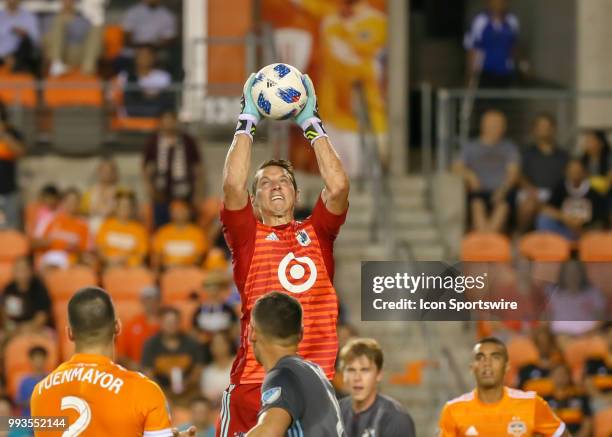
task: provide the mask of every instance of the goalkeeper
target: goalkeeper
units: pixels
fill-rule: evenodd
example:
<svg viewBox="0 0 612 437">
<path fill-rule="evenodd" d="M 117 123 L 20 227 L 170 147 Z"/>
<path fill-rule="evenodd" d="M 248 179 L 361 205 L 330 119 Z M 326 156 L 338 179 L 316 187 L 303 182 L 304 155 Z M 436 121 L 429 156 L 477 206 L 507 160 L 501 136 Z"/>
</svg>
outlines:
<svg viewBox="0 0 612 437">
<path fill-rule="evenodd" d="M 273 291 L 288 293 L 298 299 L 304 310 L 304 337 L 297 354 L 319 365 L 329 379 L 333 378 L 337 348 L 336 326 L 338 313 L 338 300 L 332 283 L 334 271 L 333 243 L 346 217 L 348 206 L 349 180 L 339 158 L 328 137 L 317 112 L 316 94 L 311 79 L 305 75 L 303 79 L 309 97 L 304 108 L 295 118 L 316 156 L 324 187 L 310 217 L 300 223 L 294 219 L 294 207 L 300 195 L 291 163 L 284 160 L 269 160 L 258 166 L 249 188 L 253 136 L 261 117 L 251 96 L 251 87 L 256 76 L 252 75 L 244 85 L 242 111 L 238 118 L 237 129 L 226 158 L 223 174 L 223 203 L 221 218 L 225 238 L 232 251 L 234 278 L 242 300 L 241 338 L 239 350 L 231 370 L 231 383 L 223 395 L 221 413 L 217 428 L 217 436 L 232 437 L 248 432 L 257 422 L 257 414 L 261 407 L 260 391 L 265 372 L 262 366 L 256 360 L 248 340 L 251 311 L 257 299 L 263 295 Z"/>
</svg>

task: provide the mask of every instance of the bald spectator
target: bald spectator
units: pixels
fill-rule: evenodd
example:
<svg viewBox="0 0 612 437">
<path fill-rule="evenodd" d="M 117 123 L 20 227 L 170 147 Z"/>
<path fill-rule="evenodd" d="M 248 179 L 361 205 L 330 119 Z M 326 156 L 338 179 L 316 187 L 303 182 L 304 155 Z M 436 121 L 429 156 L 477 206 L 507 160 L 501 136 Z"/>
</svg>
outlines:
<svg viewBox="0 0 612 437">
<path fill-rule="evenodd" d="M 469 207 L 472 220 L 473 228 L 478 231 L 501 232 L 505 227 L 511 208 L 512 200 L 519 177 L 519 167 L 520 159 L 518 149 L 514 143 L 504 137 L 506 130 L 506 117 L 498 110 L 488 110 L 481 118 L 481 132 L 479 138 L 464 145 L 460 159 L 454 163 L 454 171 L 462 176 L 467 186 Z"/>
<path fill-rule="evenodd" d="M 28 71 L 34 74 L 38 74 L 38 45 L 40 41 L 40 32 L 38 20 L 34 15 L 21 6 L 21 0 L 6 0 L 6 5 L 4 10 L 0 11 L 0 64 L 5 65 L 7 69 L 14 71 Z"/>
</svg>

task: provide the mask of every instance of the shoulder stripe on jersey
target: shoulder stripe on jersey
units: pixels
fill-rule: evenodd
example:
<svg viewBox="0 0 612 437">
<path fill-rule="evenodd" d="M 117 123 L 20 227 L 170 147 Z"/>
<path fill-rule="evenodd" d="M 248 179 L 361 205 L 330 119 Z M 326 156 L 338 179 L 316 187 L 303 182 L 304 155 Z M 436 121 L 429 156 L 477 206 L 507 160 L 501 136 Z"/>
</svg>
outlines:
<svg viewBox="0 0 612 437">
<path fill-rule="evenodd" d="M 464 394 L 456 398 L 452 399 L 447 402 L 448 405 L 460 402 L 468 402 L 473 400 L 474 398 L 474 393 L 473 391 Z"/>
<path fill-rule="evenodd" d="M 559 426 L 555 432 L 552 436 L 553 437 L 561 437 L 565 431 L 566 429 L 565 423 L 563 422 L 561 422 Z"/>
<path fill-rule="evenodd" d="M 533 391 L 524 391 L 516 389 L 508 388 L 507 387 L 507 392 L 509 397 L 519 399 L 533 399 L 536 397 L 536 393 Z"/>
<path fill-rule="evenodd" d="M 169 427 L 165 429 L 153 431 L 144 431 L 143 437 L 172 437 L 173 435 L 172 431 Z"/>
</svg>

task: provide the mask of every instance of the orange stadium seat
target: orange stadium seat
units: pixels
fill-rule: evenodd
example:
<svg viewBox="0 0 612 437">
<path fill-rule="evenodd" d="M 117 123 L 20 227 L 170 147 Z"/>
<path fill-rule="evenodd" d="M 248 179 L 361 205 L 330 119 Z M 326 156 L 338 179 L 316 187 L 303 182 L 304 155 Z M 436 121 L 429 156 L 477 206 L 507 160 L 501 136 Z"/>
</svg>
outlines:
<svg viewBox="0 0 612 437">
<path fill-rule="evenodd" d="M 0 262 L 11 262 L 28 254 L 29 250 L 29 243 L 26 236 L 17 231 L 8 229 L 6 230 L 0 230 Z"/>
<path fill-rule="evenodd" d="M 533 341 L 529 337 L 521 336 L 514 336 L 509 341 L 507 345 L 510 364 L 518 367 L 535 362 L 539 359 L 539 353 Z"/>
<path fill-rule="evenodd" d="M 84 74 L 75 71 L 62 76 L 52 77 L 48 78 L 44 90 L 43 95 L 46 105 L 52 108 L 74 106 L 82 106 L 101 107 L 103 104 L 103 93 L 101 80 L 97 76 Z"/>
<path fill-rule="evenodd" d="M 525 365 L 537 362 L 539 358 L 539 353 L 533 341 L 528 337 L 518 335 L 513 337 L 507 342 L 507 346 L 509 357 L 509 371 L 507 372 L 505 382 L 508 384 L 512 384 L 516 377 L 519 368 Z"/>
<path fill-rule="evenodd" d="M 115 301 L 122 300 L 138 300 L 141 290 L 147 286 L 155 285 L 155 277 L 151 271 L 143 267 L 126 268 L 122 267 L 114 267 L 106 270 L 102 277 L 102 282 L 103 286 L 113 298 Z"/>
<path fill-rule="evenodd" d="M 103 48 L 104 46 L 103 58 L 107 60 L 112 60 L 116 58 L 120 53 L 123 48 L 124 44 L 124 33 L 123 28 L 119 25 L 108 25 L 104 27 L 103 38 Z"/>
<path fill-rule="evenodd" d="M 559 262 L 566 261 L 570 255 L 570 245 L 568 241 L 557 234 L 549 232 L 530 232 L 522 237 L 519 242 L 519 248 L 521 255 L 531 260 L 547 262 Z"/>
<path fill-rule="evenodd" d="M 608 348 L 605 339 L 599 336 L 586 336 L 581 338 L 569 339 L 568 340 L 563 350 L 565 360 L 572 371 L 575 381 L 581 380 L 584 364 L 589 357 L 606 357 Z"/>
<path fill-rule="evenodd" d="M 578 245 L 579 249 L 580 259 L 585 262 L 612 262 L 612 232 L 594 231 L 585 234 L 579 241 Z"/>
<path fill-rule="evenodd" d="M 187 300 L 193 292 L 198 292 L 202 290 L 202 284 L 205 277 L 204 271 L 195 267 L 176 267 L 168 269 L 161 277 L 160 281 L 163 303 L 171 304 L 177 301 Z"/>
<path fill-rule="evenodd" d="M 117 317 L 125 324 L 137 315 L 143 312 L 143 308 L 141 303 L 137 300 L 117 300 L 114 304 Z"/>
<path fill-rule="evenodd" d="M 157 130 L 159 126 L 159 119 L 155 118 L 143 117 L 116 116 L 111 119 L 111 129 L 115 131 L 126 131 L 149 132 Z"/>
<path fill-rule="evenodd" d="M 29 108 L 34 108 L 37 103 L 37 99 L 35 78 L 32 75 L 24 73 L 13 73 L 2 70 L 0 74 L 0 100 L 7 106 L 17 105 Z"/>
<path fill-rule="evenodd" d="M 594 432 L 593 437 L 612 437 L 612 407 L 608 407 L 596 413 L 594 419 Z"/>
<path fill-rule="evenodd" d="M 15 336 L 8 343 L 5 350 L 4 359 L 4 365 L 9 393 L 14 395 L 17 391 L 19 383 L 24 374 L 31 370 L 28 353 L 31 348 L 37 346 L 44 347 L 48 352 L 47 371 L 53 370 L 58 363 L 58 352 L 56 342 L 52 339 L 44 335 L 28 333 Z"/>
<path fill-rule="evenodd" d="M 51 297 L 54 301 L 68 300 L 77 290 L 81 288 L 98 284 L 95 272 L 92 268 L 82 265 L 79 265 L 64 269 L 55 270 L 48 273 L 45 277 L 45 281 Z"/>
<path fill-rule="evenodd" d="M 11 282 L 13 275 L 13 262 L 0 262 L 0 292 L 2 292 L 7 285 Z"/>
<path fill-rule="evenodd" d="M 612 275 L 612 232 L 593 231 L 587 233 L 580 239 L 578 247 L 580 259 L 586 263 L 587 275 L 592 284 L 603 291 L 607 296 L 612 296 L 612 283 L 609 279 Z"/>
<path fill-rule="evenodd" d="M 506 262 L 510 260 L 511 256 L 510 242 L 504 235 L 496 233 L 484 232 L 471 232 L 464 237 L 461 247 L 461 259 L 465 262 Z"/>
</svg>

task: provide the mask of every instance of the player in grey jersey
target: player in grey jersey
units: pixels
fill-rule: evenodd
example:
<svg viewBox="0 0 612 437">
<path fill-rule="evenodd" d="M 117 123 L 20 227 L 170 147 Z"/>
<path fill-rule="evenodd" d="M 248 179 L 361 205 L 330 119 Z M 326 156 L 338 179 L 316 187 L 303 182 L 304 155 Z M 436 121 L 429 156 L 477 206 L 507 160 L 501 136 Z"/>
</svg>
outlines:
<svg viewBox="0 0 612 437">
<path fill-rule="evenodd" d="M 415 427 L 411 417 L 398 402 L 391 398 L 378 393 L 378 384 L 382 378 L 383 354 L 381 349 L 376 340 L 357 338 L 349 341 L 342 349 L 340 355 L 341 365 L 345 387 L 349 391 L 350 395 L 340 401 L 340 406 L 347 437 L 416 437 Z"/>
<path fill-rule="evenodd" d="M 273 292 L 259 298 L 252 311 L 250 334 L 249 338 L 256 358 L 266 371 L 266 375 L 262 385 L 261 408 L 257 425 L 249 431 L 246 437 L 346 437 L 343 428 L 340 410 L 333 388 L 320 367 L 316 364 L 305 360 L 296 355 L 303 331 L 301 306 L 297 300 L 283 293 Z"/>
</svg>

